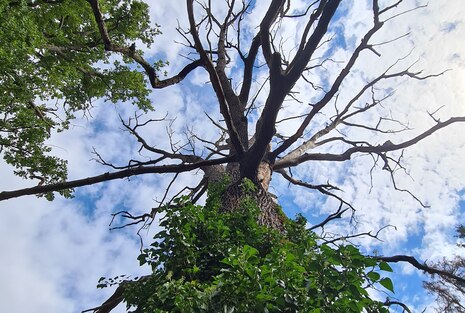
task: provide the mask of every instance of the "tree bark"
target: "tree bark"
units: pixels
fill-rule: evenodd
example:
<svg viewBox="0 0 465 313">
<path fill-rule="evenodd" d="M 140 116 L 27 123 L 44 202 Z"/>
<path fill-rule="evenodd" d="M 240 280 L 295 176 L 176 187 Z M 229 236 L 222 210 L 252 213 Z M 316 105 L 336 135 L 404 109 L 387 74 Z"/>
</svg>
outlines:
<svg viewBox="0 0 465 313">
<path fill-rule="evenodd" d="M 204 170 L 207 179 L 209 183 L 218 182 L 224 175 L 228 175 L 231 179 L 231 183 L 226 189 L 221 198 L 222 202 L 222 206 L 220 210 L 223 212 L 234 212 L 245 208 L 241 205 L 246 198 L 250 198 L 254 200 L 260 211 L 258 218 L 258 224 L 275 229 L 281 232 L 284 232 L 284 224 L 286 219 L 278 203 L 268 191 L 270 185 L 272 174 L 272 167 L 267 161 L 261 161 L 259 165 L 257 173 L 252 181 L 256 187 L 256 191 L 250 191 L 244 190 L 241 186 L 244 177 L 241 176 L 240 170 L 238 162 L 229 163 L 226 167 L 219 165 L 212 166 Z"/>
</svg>

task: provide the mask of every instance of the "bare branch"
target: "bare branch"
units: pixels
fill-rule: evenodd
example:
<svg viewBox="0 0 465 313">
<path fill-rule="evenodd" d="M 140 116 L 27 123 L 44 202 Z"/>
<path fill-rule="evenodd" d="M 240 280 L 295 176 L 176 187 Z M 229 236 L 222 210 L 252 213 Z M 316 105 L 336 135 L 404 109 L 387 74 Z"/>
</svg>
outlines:
<svg viewBox="0 0 465 313">
<path fill-rule="evenodd" d="M 119 285 L 111 296 L 101 305 L 100 306 L 85 310 L 80 313 L 84 313 L 89 312 L 98 313 L 109 313 L 118 305 L 124 300 L 124 290 L 126 286 L 126 284 L 131 283 L 131 281 L 123 281 L 123 282 L 119 284 Z M 150 278 L 152 276 L 150 275 L 140 277 L 137 281 L 137 282 L 141 282 Z"/>
<path fill-rule="evenodd" d="M 274 167 L 276 170 L 292 166 L 295 166 L 301 163 L 308 161 L 345 161 L 350 159 L 353 154 L 358 153 L 380 154 L 393 151 L 401 150 L 411 146 L 430 136 L 437 131 L 454 123 L 465 122 L 465 117 L 453 117 L 446 121 L 438 123 L 429 129 L 417 136 L 411 139 L 398 144 L 395 144 L 391 142 L 387 142 L 382 145 L 374 146 L 359 146 L 350 148 L 341 154 L 321 153 L 305 153 L 300 156 L 287 160 L 279 160 L 275 163 Z"/>
<path fill-rule="evenodd" d="M 402 15 L 406 14 L 419 9 L 427 7 L 427 4 L 423 5 L 420 5 L 413 8 L 399 13 L 392 16 L 388 18 L 383 22 L 385 22 L 398 17 Z"/>
<path fill-rule="evenodd" d="M 388 306 L 389 307 L 395 305 L 401 306 L 403 308 L 404 312 L 412 313 L 412 312 L 407 305 L 399 301 L 390 300 L 386 300 L 383 304 L 384 306 Z"/>
<path fill-rule="evenodd" d="M 137 115 L 134 119 L 130 119 L 128 123 L 127 123 L 121 119 L 121 121 L 125 129 L 135 137 L 142 146 L 139 151 L 143 148 L 153 153 L 161 155 L 163 159 L 167 158 L 172 159 L 177 159 L 189 163 L 197 162 L 203 160 L 199 156 L 177 153 L 176 152 L 172 153 L 155 147 L 148 144 L 144 138 L 139 134 L 137 130 L 138 128 L 146 125 L 151 122 L 160 121 L 164 120 L 164 118 L 160 120 L 155 120 L 151 119 L 141 124 L 139 124 Z M 135 120 L 135 125 L 131 126 L 131 120 Z"/>
<path fill-rule="evenodd" d="M 234 148 L 236 154 L 240 157 L 245 151 L 244 143 L 242 141 L 235 124 L 234 124 L 229 105 L 225 93 L 224 86 L 220 81 L 220 79 L 211 60 L 203 47 L 198 34 L 193 9 L 193 0 L 187 0 L 187 5 L 191 36 L 193 37 L 195 47 L 201 58 L 208 73 L 214 90 L 220 105 L 220 111 L 224 118 L 226 123 L 231 142 Z"/>
<path fill-rule="evenodd" d="M 401 3 L 403 2 L 403 0 L 399 0 L 399 1 L 390 6 L 387 7 L 379 11 L 379 13 L 380 15 L 396 7 Z"/>
<path fill-rule="evenodd" d="M 185 172 L 213 165 L 222 164 L 236 161 L 236 156 L 235 155 L 217 159 L 206 160 L 188 164 L 177 164 L 154 166 L 143 166 L 110 173 L 109 172 L 96 176 L 70 181 L 47 185 L 38 186 L 10 191 L 4 191 L 0 192 L 0 201 L 27 195 L 41 194 L 75 188 L 117 179 L 127 178 L 132 176 L 146 174 L 173 173 L 178 173 Z"/>
<path fill-rule="evenodd" d="M 323 227 L 330 221 L 341 217 L 343 213 L 347 211 L 350 207 L 353 213 L 355 210 L 353 206 L 349 203 L 330 191 L 333 190 L 341 190 L 335 186 L 328 183 L 323 185 L 313 185 L 300 180 L 294 178 L 290 175 L 283 169 L 275 171 L 280 174 L 287 180 L 292 184 L 316 190 L 325 195 L 334 198 L 339 201 L 340 205 L 336 213 L 330 215 L 322 222 L 315 226 L 309 229 L 312 230 L 319 227 Z M 343 204 L 348 208 L 342 209 Z"/>
<path fill-rule="evenodd" d="M 87 0 L 91 6 L 101 37 L 103 41 L 105 50 L 120 53 L 130 58 L 143 67 L 149 79 L 152 88 L 163 88 L 180 82 L 192 71 L 196 68 L 203 65 L 202 60 L 196 60 L 187 65 L 176 75 L 170 78 L 161 81 L 157 76 L 155 68 L 149 63 L 131 47 L 125 47 L 116 45 L 111 41 L 100 7 L 98 0 Z"/>
<path fill-rule="evenodd" d="M 349 208 L 342 209 L 342 203 L 343 205 L 342 201 L 339 206 L 337 211 L 329 215 L 321 222 L 309 228 L 309 230 L 313 230 L 317 228 L 324 228 L 325 225 L 333 220 L 341 218 L 343 213 L 345 213 Z"/>
<path fill-rule="evenodd" d="M 243 79 L 242 86 L 241 91 L 240 89 L 239 99 L 242 105 L 246 105 L 248 101 L 250 90 L 251 90 L 254 64 L 257 57 L 261 41 L 261 37 L 259 32 L 253 39 L 247 56 L 244 61 Z"/>
<path fill-rule="evenodd" d="M 325 242 L 327 244 L 333 244 L 339 241 L 347 241 L 354 238 L 358 238 L 369 237 L 375 239 L 379 241 L 382 241 L 379 237 L 380 232 L 389 227 L 395 227 L 391 225 L 387 225 L 379 229 L 374 235 L 371 231 L 359 233 L 351 235 L 347 235 L 338 237 L 328 240 L 324 238 L 322 238 Z"/>
<path fill-rule="evenodd" d="M 272 65 L 272 53 L 270 37 L 270 29 L 274 21 L 278 18 L 279 14 L 282 10 L 284 4 L 284 0 L 273 0 L 270 5 L 260 25 L 260 34 L 259 32 L 261 44 L 263 54 L 266 61 L 270 70 L 275 65 Z"/>
<path fill-rule="evenodd" d="M 326 34 L 329 23 L 335 11 L 339 5 L 340 1 L 320 1 L 318 8 L 312 13 L 302 35 L 299 47 L 293 60 L 291 61 L 287 70 L 290 76 L 294 79 L 298 79 L 310 60 L 314 52 L 317 48 L 323 36 Z M 314 31 L 307 41 L 307 38 L 311 28 L 316 21 L 319 21 Z"/>
<path fill-rule="evenodd" d="M 406 262 L 410 264 L 418 269 L 422 270 L 427 273 L 434 275 L 435 274 L 449 278 L 450 278 L 462 284 L 465 284 L 465 278 L 457 276 L 449 272 L 432 267 L 429 266 L 425 263 L 421 264 L 417 259 L 411 256 L 403 255 L 397 255 L 393 256 L 374 256 L 375 259 L 382 261 L 391 263 Z"/>
<path fill-rule="evenodd" d="M 382 27 L 383 23 L 377 23 L 371 28 L 363 38 L 361 42 L 354 51 L 351 57 L 344 68 L 341 71 L 335 80 L 330 89 L 319 102 L 315 104 L 310 112 L 302 123 L 298 130 L 280 146 L 271 153 L 271 159 L 276 158 L 279 154 L 283 152 L 299 139 L 302 135 L 309 124 L 317 113 L 321 111 L 322 108 L 326 106 L 329 102 L 336 94 L 345 78 L 346 78 L 358 58 L 360 54 L 364 49 L 368 48 L 368 43 L 371 37 Z"/>
</svg>

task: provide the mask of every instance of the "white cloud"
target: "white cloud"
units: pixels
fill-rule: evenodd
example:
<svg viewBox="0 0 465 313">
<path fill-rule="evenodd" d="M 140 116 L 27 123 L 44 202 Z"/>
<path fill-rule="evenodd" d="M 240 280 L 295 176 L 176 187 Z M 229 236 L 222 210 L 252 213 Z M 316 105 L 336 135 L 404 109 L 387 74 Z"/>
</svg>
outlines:
<svg viewBox="0 0 465 313">
<path fill-rule="evenodd" d="M 94 218 L 86 217 L 83 211 L 87 209 L 79 203 L 59 199 L 52 203 L 30 197 L 20 199 L 1 203 L 0 210 L 2 217 L 0 221 L 0 247 L 2 254 L 0 273 L 2 284 L 0 288 L 5 300 L 0 305 L 0 310 L 6 312 L 53 312 L 66 311 L 77 312 L 102 302 L 111 290 L 97 291 L 95 287 L 99 277 L 104 276 L 112 277 L 123 273 L 139 275 L 142 271 L 134 263 L 134 258 L 137 254 L 138 242 L 121 232 L 108 232 L 109 211 Z"/>
</svg>

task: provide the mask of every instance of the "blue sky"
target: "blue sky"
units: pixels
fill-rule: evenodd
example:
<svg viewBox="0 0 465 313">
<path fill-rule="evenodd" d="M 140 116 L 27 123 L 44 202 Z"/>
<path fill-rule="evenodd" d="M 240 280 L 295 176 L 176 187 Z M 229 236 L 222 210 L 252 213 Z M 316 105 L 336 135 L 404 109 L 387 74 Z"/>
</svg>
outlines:
<svg viewBox="0 0 465 313">
<path fill-rule="evenodd" d="M 130 208 L 133 213 L 143 213 L 156 206 L 172 176 L 145 176 L 81 188 L 72 200 L 58 198 L 52 203 L 31 196 L 0 203 L 0 273 L 2 301 L 0 307 L 1 312 L 74 312 L 98 305 L 113 291 L 95 289 L 99 277 L 125 274 L 137 276 L 149 270 L 137 266 L 138 247 L 137 228 L 109 232 L 111 213 Z M 356 242 L 366 251 L 378 250 L 387 255 L 406 254 L 430 261 L 465 253 L 456 247 L 451 231 L 456 224 L 464 222 L 465 150 L 464 125 L 453 125 L 405 152 L 404 159 L 409 176 L 400 172 L 396 176 L 399 187 L 411 189 L 418 198 L 429 204 L 430 208 L 423 208 L 408 194 L 395 191 L 386 172 L 378 168 L 370 180 L 371 158 L 359 157 L 345 163 L 305 163 L 293 172 L 299 177 L 313 183 L 324 183 L 328 180 L 344 189 L 341 195 L 356 208 L 357 225 L 351 224 L 348 216 L 326 228 L 328 232 L 338 233 L 376 231 L 386 225 L 395 225 L 380 233 L 381 242 L 362 240 Z M 379 87 L 395 89 L 395 94 L 378 110 L 363 117 L 364 123 L 376 123 L 378 116 L 392 117 L 409 123 L 412 130 L 397 137 L 393 142 L 409 138 L 431 126 L 432 122 L 427 113 L 445 105 L 439 112 L 441 119 L 465 114 L 465 46 L 460 40 L 465 37 L 465 8 L 461 0 L 438 0 L 429 2 L 428 7 L 394 19 L 373 39 L 373 43 L 386 41 L 410 32 L 410 37 L 377 48 L 383 57 L 365 53 L 345 84 L 338 101 L 347 100 L 369 78 L 380 73 L 399 58 L 412 53 L 398 68 L 417 62 L 414 68 L 433 74 L 448 69 L 453 69 L 439 78 L 418 82 L 402 79 L 385 82 Z M 71 179 L 95 175 L 109 170 L 91 160 L 93 146 L 108 160 L 122 164 L 135 157 L 139 157 L 137 142 L 121 131 L 119 115 L 128 118 L 134 114 L 134 107 L 128 104 L 113 106 L 97 100 L 92 111 L 93 119 L 76 119 L 68 132 L 57 134 L 50 142 L 56 155 L 68 159 Z M 216 139 L 218 132 L 209 122 L 204 111 L 217 120 L 221 120 L 205 71 L 197 70 L 184 83 L 152 93 L 155 110 L 142 119 L 163 117 L 168 112 L 175 139 L 183 140 L 186 127 L 191 128 L 205 139 Z M 322 85 L 327 85 L 351 54 L 351 50 L 373 21 L 366 1 L 346 1 L 333 30 L 339 38 L 346 38 L 346 46 L 338 39 L 322 48 L 317 56 L 330 56 L 341 63 L 331 61 L 311 78 Z M 163 35 L 159 36 L 152 49 L 144 51 L 148 57 L 167 56 L 170 63 L 168 73 L 174 73 L 185 65 L 185 59 L 178 55 L 187 53 L 182 45 L 173 43 L 181 40 L 175 30 L 178 18 L 181 25 L 187 25 L 185 8 L 177 3 L 161 0 L 151 9 L 152 19 L 162 26 Z M 291 187 L 277 175 L 272 182 L 271 191 L 280 197 L 280 202 L 291 217 L 300 212 L 306 216 L 311 224 L 316 224 L 337 208 L 337 202 L 299 187 Z M 420 311 L 432 301 L 420 288 L 422 276 L 408 265 L 395 266 L 402 275 L 395 279 L 396 297 Z M 9 166 L 1 163 L 0 191 L 30 186 L 30 182 L 15 178 Z M 302 24 L 294 20 L 282 25 L 279 36 L 286 39 L 284 49 L 291 51 Z M 152 144 L 167 145 L 166 123 L 141 130 Z M 309 106 L 287 100 L 278 119 L 305 113 Z M 340 129 L 350 138 L 365 139 L 382 144 L 387 138 L 356 130 Z M 173 187 L 173 192 L 187 185 L 193 186 L 202 177 L 201 173 L 182 174 Z M 295 87 L 304 103 L 315 101 L 319 94 L 300 81 Z M 260 3 L 243 24 L 253 32 L 266 6 Z M 287 134 L 297 127 L 294 121 L 279 124 L 278 131 Z M 330 108 L 316 120 L 310 129 L 323 125 L 332 112 Z M 156 220 L 150 229 L 141 233 L 148 242 L 158 229 Z M 397 12 L 412 8 L 416 1 L 406 0 Z M 235 79 L 240 76 L 240 65 L 234 65 L 230 75 Z M 265 81 L 266 72 L 264 68 L 257 72 L 256 81 Z M 266 92 L 257 98 L 257 104 L 263 103 Z M 384 6 L 394 1 L 380 1 Z M 217 6 L 218 13 L 225 9 Z M 342 147 L 333 146 L 334 152 Z"/>
</svg>

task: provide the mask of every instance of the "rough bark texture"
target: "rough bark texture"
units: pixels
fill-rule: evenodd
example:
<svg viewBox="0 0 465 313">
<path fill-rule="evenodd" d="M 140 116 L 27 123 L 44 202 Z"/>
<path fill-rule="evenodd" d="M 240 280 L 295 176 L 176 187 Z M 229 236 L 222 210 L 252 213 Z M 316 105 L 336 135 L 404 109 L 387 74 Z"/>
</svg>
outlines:
<svg viewBox="0 0 465 313">
<path fill-rule="evenodd" d="M 226 167 L 220 166 L 209 167 L 205 172 L 206 177 L 210 183 L 219 181 L 225 174 L 230 175 L 232 183 L 228 187 L 222 197 L 222 206 L 221 210 L 225 212 L 233 212 L 241 209 L 241 204 L 246 198 L 250 198 L 254 200 L 260 209 L 260 213 L 258 223 L 278 230 L 282 232 L 284 229 L 285 216 L 283 215 L 282 210 L 268 191 L 271 179 L 272 173 L 271 165 L 269 163 L 262 161 L 259 166 L 255 181 L 253 181 L 256 187 L 256 191 L 250 192 L 245 192 L 241 186 L 242 181 L 238 163 L 229 163 Z"/>
<path fill-rule="evenodd" d="M 260 210 L 258 221 L 259 224 L 275 229 L 281 232 L 284 232 L 284 227 L 285 217 L 278 205 L 274 201 L 270 194 L 263 188 L 261 184 L 258 184 L 256 191 L 244 192 L 244 190 L 241 186 L 241 182 L 239 181 L 231 184 L 226 190 L 222 197 L 222 210 L 226 212 L 233 212 L 241 209 L 241 204 L 244 199 L 248 197 L 254 200 L 257 204 Z"/>
</svg>

